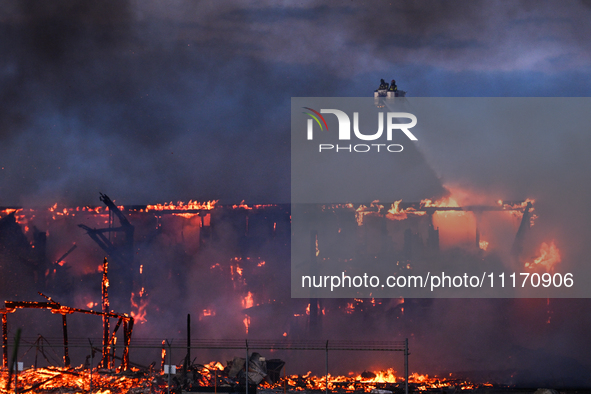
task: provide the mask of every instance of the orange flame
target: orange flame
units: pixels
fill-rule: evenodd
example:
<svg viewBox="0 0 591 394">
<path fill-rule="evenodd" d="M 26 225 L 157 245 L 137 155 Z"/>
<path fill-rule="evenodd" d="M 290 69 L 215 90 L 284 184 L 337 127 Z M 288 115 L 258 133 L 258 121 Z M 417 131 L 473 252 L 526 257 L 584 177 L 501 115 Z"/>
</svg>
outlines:
<svg viewBox="0 0 591 394">
<path fill-rule="evenodd" d="M 480 249 L 484 250 L 485 251 L 486 251 L 489 245 L 489 242 L 482 240 L 480 242 L 479 240 L 479 245 Z"/>
<path fill-rule="evenodd" d="M 277 384 L 271 385 L 265 382 L 261 384 L 264 388 L 279 390 L 285 388 L 291 391 L 316 391 L 328 389 L 349 392 L 370 392 L 375 389 L 384 389 L 391 390 L 392 386 L 405 381 L 393 368 L 383 370 L 359 373 L 350 372 L 347 376 L 335 376 L 331 375 L 319 377 L 313 375 L 309 372 L 303 375 L 288 375 L 281 379 Z M 20 391 L 44 392 L 65 391 L 75 393 L 87 392 L 90 387 L 90 371 L 81 366 L 76 368 L 67 370 L 63 368 L 30 368 L 20 373 L 18 378 Z M 150 384 L 142 374 L 125 375 L 121 374 L 102 374 L 95 369 L 92 374 L 92 387 L 98 389 L 100 393 L 128 393 L 133 388 L 143 388 L 148 389 Z M 440 390 L 444 388 L 454 388 L 458 390 L 470 390 L 480 387 L 491 387 L 490 382 L 477 385 L 467 380 L 454 378 L 450 373 L 448 377 L 442 377 L 425 375 L 415 372 L 409 375 L 409 382 L 414 384 L 416 391 Z M 214 372 L 224 370 L 224 365 L 216 360 L 203 365 L 205 374 L 202 383 L 211 387 Z M 0 392 L 6 392 L 7 374 L 0 374 Z M 164 342 L 161 355 L 163 359 L 167 355 Z M 245 326 L 248 327 L 249 321 L 245 319 Z"/>
<path fill-rule="evenodd" d="M 251 308 L 254 304 L 253 297 L 252 293 L 249 291 L 242 301 L 242 307 L 245 309 Z"/>
<path fill-rule="evenodd" d="M 131 315 L 135 320 L 136 323 L 142 324 L 146 322 L 147 308 L 148 303 L 147 299 L 143 297 L 145 294 L 143 287 L 138 295 L 139 297 L 139 301 L 136 301 L 136 295 L 133 291 L 131 294 L 131 304 L 132 308 Z"/>
<path fill-rule="evenodd" d="M 399 201 L 394 202 L 391 207 L 388 211 L 387 216 L 389 219 L 399 220 L 403 220 L 407 218 L 407 215 L 405 211 L 400 209 L 399 206 L 402 200 L 397 200 Z"/>
<path fill-rule="evenodd" d="M 561 262 L 561 257 L 560 252 L 558 248 L 555 244 L 555 242 L 553 239 L 550 244 L 543 242 L 541 245 L 539 252 L 539 257 L 535 258 L 532 263 L 528 262 L 525 263 L 525 267 L 532 268 L 539 265 L 546 267 L 546 271 L 550 271 L 554 265 Z"/>
<path fill-rule="evenodd" d="M 215 205 L 219 200 L 213 200 L 202 203 L 195 201 L 191 200 L 187 203 L 181 202 L 177 202 L 177 204 L 173 204 L 172 202 L 163 204 L 149 205 L 147 206 L 146 211 L 150 211 L 177 210 L 210 210 L 214 209 Z"/>
<path fill-rule="evenodd" d="M 247 205 L 243 199 L 238 205 L 233 205 L 232 208 L 234 209 L 238 209 L 238 208 L 251 210 L 252 208 Z"/>
<path fill-rule="evenodd" d="M 246 334 L 248 334 L 250 322 L 250 317 L 247 315 L 243 320 L 244 325 L 246 330 Z"/>
</svg>

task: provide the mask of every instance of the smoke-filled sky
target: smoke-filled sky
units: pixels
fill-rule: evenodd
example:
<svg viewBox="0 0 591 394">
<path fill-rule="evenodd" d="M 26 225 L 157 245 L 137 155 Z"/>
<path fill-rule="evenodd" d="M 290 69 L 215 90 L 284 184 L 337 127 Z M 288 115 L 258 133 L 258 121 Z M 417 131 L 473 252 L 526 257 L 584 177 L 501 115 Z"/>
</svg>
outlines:
<svg viewBox="0 0 591 394">
<path fill-rule="evenodd" d="M 567 2 L 499 1 L 452 2 L 268 1 L 182 1 L 54 2 L 5 1 L 0 19 L 0 101 L 0 205 L 98 204 L 98 192 L 108 193 L 120 203 L 134 204 L 195 199 L 218 199 L 229 202 L 287 202 L 289 198 L 289 106 L 291 96 L 370 96 L 381 78 L 397 80 L 399 87 L 413 96 L 587 96 L 591 86 L 590 2 L 586 1 Z"/>
</svg>

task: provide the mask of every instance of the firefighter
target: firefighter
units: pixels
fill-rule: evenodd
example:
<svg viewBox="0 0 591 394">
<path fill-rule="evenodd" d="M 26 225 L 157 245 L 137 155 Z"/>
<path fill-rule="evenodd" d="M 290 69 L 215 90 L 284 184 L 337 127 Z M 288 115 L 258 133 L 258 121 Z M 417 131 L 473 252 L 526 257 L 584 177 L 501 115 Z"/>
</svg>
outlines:
<svg viewBox="0 0 591 394">
<path fill-rule="evenodd" d="M 397 88 L 395 80 L 392 80 L 389 88 L 389 91 L 393 91 L 396 92 L 397 90 Z"/>
</svg>

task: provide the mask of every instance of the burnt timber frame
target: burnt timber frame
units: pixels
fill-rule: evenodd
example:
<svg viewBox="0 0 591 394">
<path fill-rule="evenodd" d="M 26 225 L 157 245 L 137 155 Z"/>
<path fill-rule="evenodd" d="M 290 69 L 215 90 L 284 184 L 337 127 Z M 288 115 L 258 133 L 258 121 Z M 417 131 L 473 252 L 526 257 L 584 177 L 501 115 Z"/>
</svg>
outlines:
<svg viewBox="0 0 591 394">
<path fill-rule="evenodd" d="M 79 313 L 103 316 L 103 318 L 117 318 L 118 322 L 107 343 L 108 348 L 113 341 L 116 333 L 122 322 L 124 322 L 124 348 L 121 367 L 123 371 L 129 369 L 129 347 L 132 334 L 134 319 L 126 314 L 119 314 L 112 312 L 107 313 L 64 306 L 41 294 L 49 300 L 46 302 L 22 301 L 5 301 L 5 308 L 0 310 L 0 314 L 2 314 L 3 356 L 3 361 L 2 366 L 7 368 L 8 364 L 7 354 L 8 350 L 7 336 L 8 338 L 7 321 L 7 313 L 13 313 L 18 309 L 26 309 L 30 308 L 37 309 L 47 309 L 56 314 L 61 314 L 63 319 L 64 361 L 64 366 L 70 368 L 69 351 L 69 345 L 67 333 L 67 326 L 66 315 L 74 313 Z M 112 365 L 105 365 L 106 361 L 104 355 L 107 350 L 103 345 L 103 360 L 101 362 L 107 369 Z"/>
</svg>

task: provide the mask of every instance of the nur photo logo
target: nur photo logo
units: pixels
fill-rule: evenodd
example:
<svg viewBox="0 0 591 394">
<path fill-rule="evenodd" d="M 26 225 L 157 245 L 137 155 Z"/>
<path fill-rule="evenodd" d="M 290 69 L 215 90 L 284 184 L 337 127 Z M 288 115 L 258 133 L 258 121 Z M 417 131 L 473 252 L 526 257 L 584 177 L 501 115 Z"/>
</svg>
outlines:
<svg viewBox="0 0 591 394">
<path fill-rule="evenodd" d="M 392 141 L 393 137 L 395 131 L 400 131 L 413 142 L 418 140 L 414 134 L 409 130 L 417 124 L 417 119 L 415 115 L 407 112 L 396 112 L 378 113 L 378 131 L 368 134 L 362 133 L 360 129 L 359 122 L 360 117 L 359 112 L 353 112 L 353 134 L 356 139 L 363 141 L 378 141 L 384 134 L 384 128 L 386 131 L 386 141 Z M 352 138 L 350 117 L 343 111 L 336 109 L 321 109 L 318 111 L 308 107 L 302 107 L 311 112 L 302 112 L 312 118 L 307 119 L 307 140 L 314 141 L 314 120 L 319 127 L 321 131 L 328 130 L 328 126 L 326 121 L 322 114 L 332 114 L 336 116 L 338 123 L 338 141 L 350 141 Z M 387 151 L 392 153 L 401 152 L 404 146 L 397 144 L 375 143 L 369 144 L 354 144 L 344 145 L 323 143 L 319 145 L 319 152 L 328 151 L 340 152 L 343 151 L 360 153 L 364 153 L 372 151 L 381 152 Z M 409 123 L 399 123 L 405 119 L 410 119 Z"/>
</svg>

